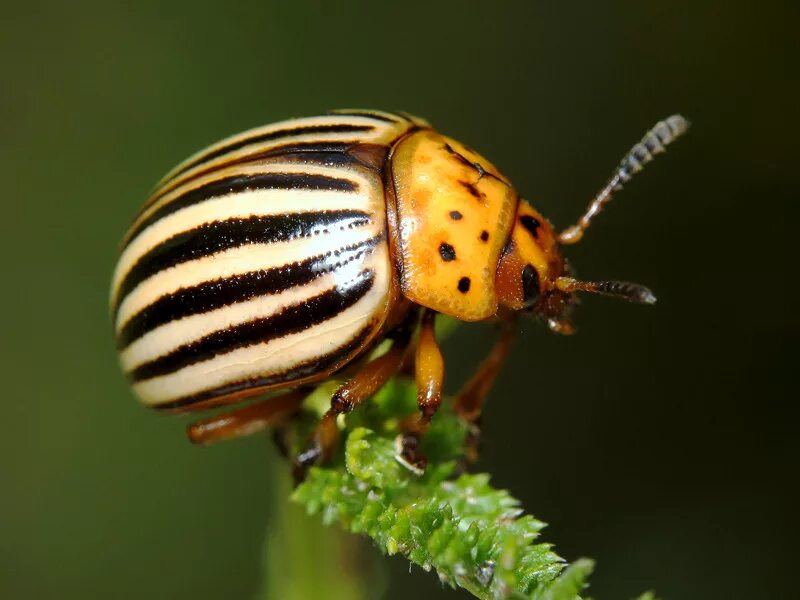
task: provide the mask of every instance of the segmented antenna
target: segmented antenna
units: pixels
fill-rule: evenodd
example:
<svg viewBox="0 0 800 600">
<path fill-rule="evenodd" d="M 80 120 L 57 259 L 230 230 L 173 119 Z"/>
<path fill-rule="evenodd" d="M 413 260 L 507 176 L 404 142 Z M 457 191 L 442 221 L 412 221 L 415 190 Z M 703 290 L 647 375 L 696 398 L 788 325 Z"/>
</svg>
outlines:
<svg viewBox="0 0 800 600">
<path fill-rule="evenodd" d="M 576 224 L 563 230 L 559 235 L 559 242 L 563 244 L 573 244 L 579 241 L 595 216 L 609 203 L 615 192 L 621 190 L 623 186 L 627 182 L 658 154 L 664 152 L 666 147 L 686 132 L 690 124 L 682 115 L 673 115 L 657 123 L 625 156 L 619 164 L 613 175 L 604 187 L 594 198 L 589 205 L 586 211 Z"/>
<path fill-rule="evenodd" d="M 642 285 L 628 282 L 616 281 L 600 281 L 592 282 L 577 280 L 573 278 L 561 276 L 556 279 L 556 287 L 560 290 L 566 292 L 582 291 L 615 297 L 632 302 L 644 304 L 656 304 L 656 298 L 652 291 Z"/>
</svg>

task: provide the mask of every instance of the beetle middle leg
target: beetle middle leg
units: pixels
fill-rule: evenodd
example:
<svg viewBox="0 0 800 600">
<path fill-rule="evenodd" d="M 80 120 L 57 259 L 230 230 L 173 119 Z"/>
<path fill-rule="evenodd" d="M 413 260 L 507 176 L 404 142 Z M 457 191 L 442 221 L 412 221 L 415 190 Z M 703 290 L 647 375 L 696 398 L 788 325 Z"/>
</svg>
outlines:
<svg viewBox="0 0 800 600">
<path fill-rule="evenodd" d="M 477 450 L 480 434 L 479 424 L 483 403 L 508 355 L 513 337 L 513 330 L 511 322 L 503 322 L 501 336 L 481 363 L 472 377 L 462 388 L 458 393 L 454 402 L 454 408 L 457 414 L 469 424 L 470 428 L 467 446 L 467 460 L 474 461 L 477 457 Z"/>
<path fill-rule="evenodd" d="M 293 391 L 264 399 L 239 409 L 219 414 L 207 419 L 198 421 L 188 426 L 187 434 L 191 442 L 197 444 L 209 444 L 215 442 L 253 434 L 269 427 L 280 426 L 287 419 L 297 412 L 305 398 L 313 391 L 314 387 L 301 387 Z"/>
<path fill-rule="evenodd" d="M 434 332 L 435 311 L 427 309 L 423 315 L 415 358 L 415 376 L 417 387 L 417 403 L 420 412 L 415 422 L 399 437 L 399 446 L 398 459 L 420 475 L 425 469 L 427 461 L 425 457 L 419 450 L 419 444 L 422 436 L 427 430 L 434 415 L 441 405 L 444 376 L 444 360 Z"/>
<path fill-rule="evenodd" d="M 387 336 L 394 341 L 389 350 L 365 364 L 352 378 L 341 386 L 332 396 L 330 407 L 321 419 L 312 437 L 312 441 L 309 448 L 298 455 L 294 462 L 293 472 L 295 481 L 302 481 L 309 467 L 319 461 L 329 459 L 335 447 L 338 438 L 337 417 L 351 411 L 373 395 L 397 373 L 403 363 L 405 355 L 410 343 L 411 335 L 409 318 L 404 324 Z"/>
</svg>

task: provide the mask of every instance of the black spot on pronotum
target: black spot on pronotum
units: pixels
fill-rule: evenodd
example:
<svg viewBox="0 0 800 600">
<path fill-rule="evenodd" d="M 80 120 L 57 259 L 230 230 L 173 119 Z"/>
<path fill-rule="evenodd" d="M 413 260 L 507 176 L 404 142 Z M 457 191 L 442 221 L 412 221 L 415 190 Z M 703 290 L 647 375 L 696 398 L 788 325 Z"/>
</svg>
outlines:
<svg viewBox="0 0 800 600">
<path fill-rule="evenodd" d="M 460 220 L 464 217 L 463 216 L 461 212 L 457 210 L 454 210 L 449 213 L 450 218 L 456 221 Z"/>
<path fill-rule="evenodd" d="M 535 218 L 529 215 L 523 215 L 520 219 L 520 221 L 523 226 L 534 238 L 538 238 L 538 229 L 542 224 Z"/>
<path fill-rule="evenodd" d="M 466 293 L 470 290 L 471 281 L 469 277 L 463 277 L 459 279 L 457 287 L 458 291 L 462 293 Z"/>
<path fill-rule="evenodd" d="M 446 242 L 442 242 L 439 246 L 439 253 L 443 261 L 448 262 L 456 259 L 456 253 L 454 247 Z"/>
<path fill-rule="evenodd" d="M 489 238 L 489 232 L 485 230 L 483 230 L 480 235 L 480 240 L 483 242 L 487 242 Z"/>
<path fill-rule="evenodd" d="M 483 197 L 482 193 L 478 190 L 474 183 L 463 181 L 459 181 L 460 185 L 464 187 L 475 199 L 481 200 Z"/>
<path fill-rule="evenodd" d="M 539 296 L 540 286 L 538 273 L 532 265 L 528 264 L 522 269 L 522 286 L 524 302 L 527 307 Z"/>
</svg>

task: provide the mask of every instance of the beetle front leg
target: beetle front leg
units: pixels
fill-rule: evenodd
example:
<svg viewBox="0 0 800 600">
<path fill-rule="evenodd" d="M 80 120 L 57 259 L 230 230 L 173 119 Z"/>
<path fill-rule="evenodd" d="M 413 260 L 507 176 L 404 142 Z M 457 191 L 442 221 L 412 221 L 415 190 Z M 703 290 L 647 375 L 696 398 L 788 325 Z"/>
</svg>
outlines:
<svg viewBox="0 0 800 600">
<path fill-rule="evenodd" d="M 472 463 L 477 457 L 477 448 L 480 435 L 479 422 L 484 401 L 508 355 L 513 337 L 512 322 L 504 322 L 500 337 L 479 366 L 472 378 L 464 385 L 457 395 L 453 405 L 456 413 L 470 425 L 470 429 L 467 446 L 467 459 Z"/>
<path fill-rule="evenodd" d="M 435 311 L 427 309 L 423 315 L 415 359 L 415 376 L 417 387 L 417 402 L 420 413 L 415 423 L 401 435 L 398 459 L 420 475 L 425 470 L 427 460 L 418 448 L 422 436 L 427 430 L 433 416 L 438 410 L 441 404 L 444 378 L 444 360 L 434 332 Z"/>
<path fill-rule="evenodd" d="M 396 374 L 403 362 L 411 337 L 409 327 L 403 326 L 388 337 L 393 338 L 393 344 L 388 351 L 364 365 L 352 378 L 341 386 L 332 396 L 330 407 L 321 419 L 313 435 L 309 448 L 299 454 L 294 462 L 293 472 L 296 483 L 302 481 L 305 477 L 308 468 L 319 461 L 327 461 L 332 454 L 338 438 L 337 417 L 351 411 L 373 395 Z"/>
</svg>

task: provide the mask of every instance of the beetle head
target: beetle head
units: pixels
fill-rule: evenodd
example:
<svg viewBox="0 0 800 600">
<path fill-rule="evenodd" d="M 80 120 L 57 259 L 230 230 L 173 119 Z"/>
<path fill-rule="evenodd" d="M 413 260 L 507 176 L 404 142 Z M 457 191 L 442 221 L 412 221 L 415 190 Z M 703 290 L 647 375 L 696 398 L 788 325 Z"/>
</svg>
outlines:
<svg viewBox="0 0 800 600">
<path fill-rule="evenodd" d="M 573 278 L 570 266 L 561 253 L 559 238 L 548 221 L 525 201 L 521 200 L 509 240 L 499 262 L 495 283 L 500 305 L 513 311 L 530 313 L 544 320 L 553 332 L 570 335 L 575 329 L 570 317 L 573 307 L 578 303 L 575 292 L 589 292 L 611 296 L 638 303 L 653 304 L 656 300 L 651 291 L 642 285 L 616 281 L 583 281 Z"/>
</svg>

